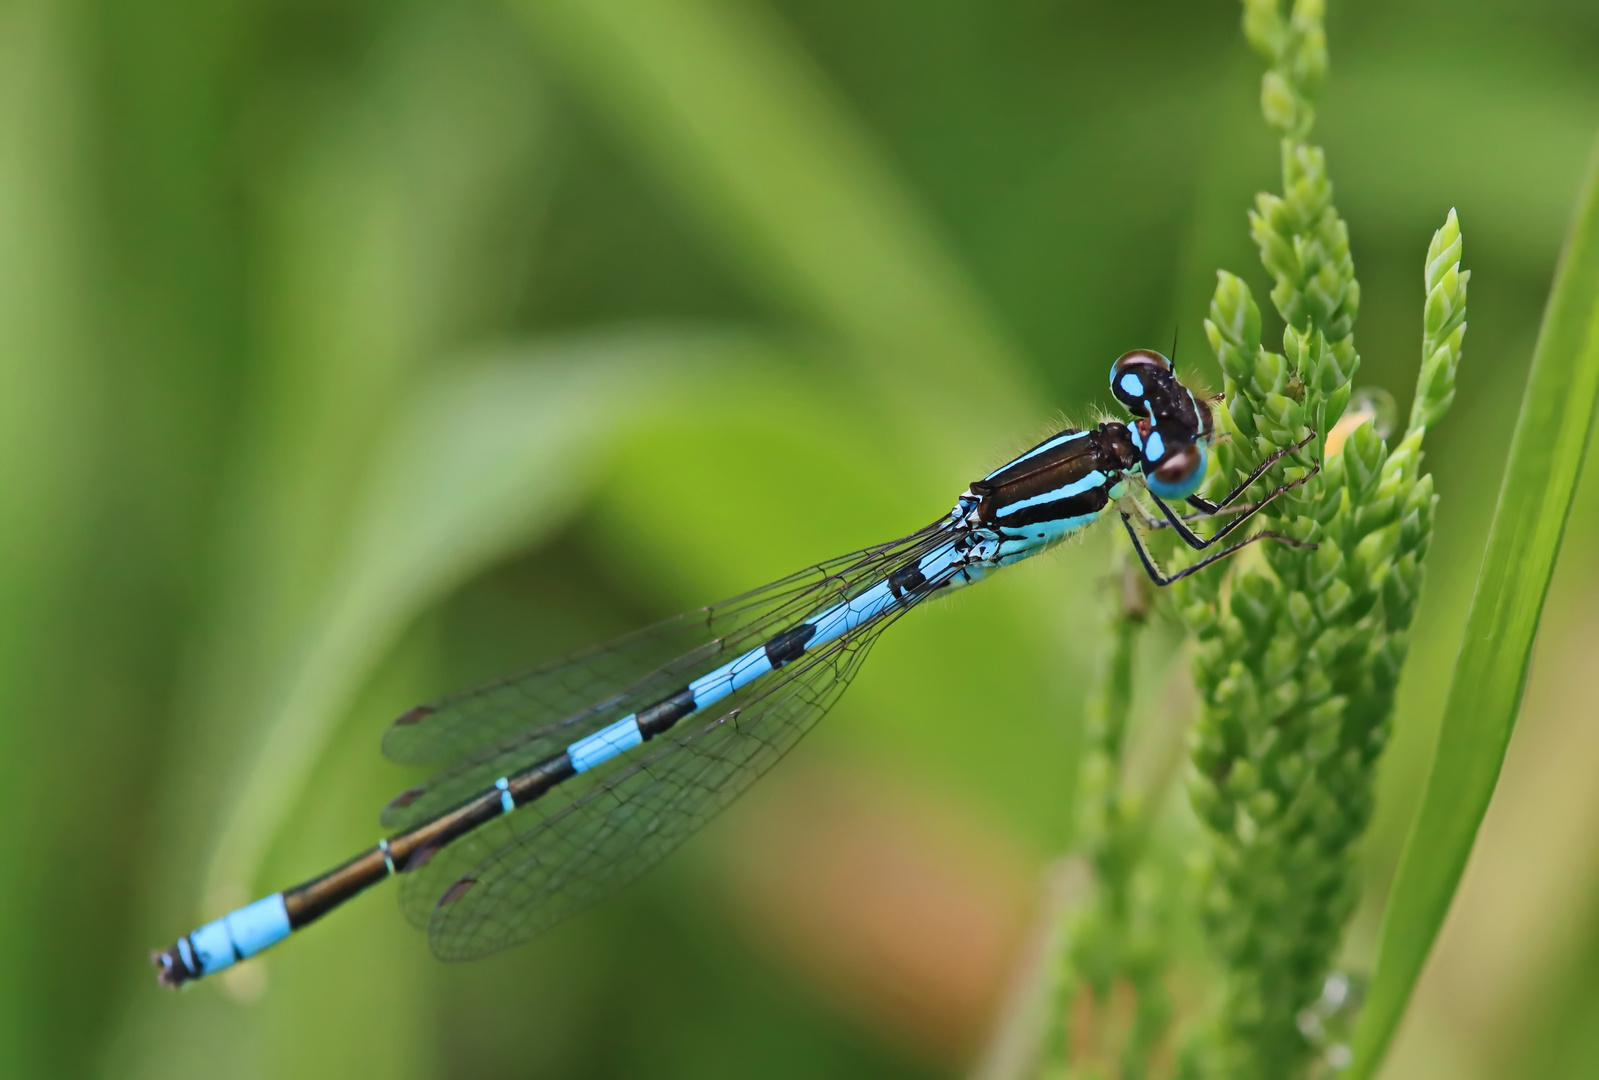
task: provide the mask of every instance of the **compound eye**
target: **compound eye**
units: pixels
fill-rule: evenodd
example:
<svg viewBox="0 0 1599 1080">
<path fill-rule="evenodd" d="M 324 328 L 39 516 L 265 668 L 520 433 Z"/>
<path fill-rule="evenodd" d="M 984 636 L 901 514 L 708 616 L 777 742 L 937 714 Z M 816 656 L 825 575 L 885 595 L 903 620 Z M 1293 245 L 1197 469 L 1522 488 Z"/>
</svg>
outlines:
<svg viewBox="0 0 1599 1080">
<path fill-rule="evenodd" d="M 1165 499 L 1182 499 L 1196 493 L 1206 474 L 1207 456 L 1203 443 L 1194 442 L 1172 451 L 1146 477 L 1147 485 L 1154 494 Z"/>
<path fill-rule="evenodd" d="M 1135 350 L 1124 354 L 1114 363 L 1110 375 L 1112 392 L 1126 409 L 1135 416 L 1150 416 L 1149 396 L 1158 385 L 1172 377 L 1172 369 L 1169 361 L 1161 354 L 1148 350 Z"/>
</svg>

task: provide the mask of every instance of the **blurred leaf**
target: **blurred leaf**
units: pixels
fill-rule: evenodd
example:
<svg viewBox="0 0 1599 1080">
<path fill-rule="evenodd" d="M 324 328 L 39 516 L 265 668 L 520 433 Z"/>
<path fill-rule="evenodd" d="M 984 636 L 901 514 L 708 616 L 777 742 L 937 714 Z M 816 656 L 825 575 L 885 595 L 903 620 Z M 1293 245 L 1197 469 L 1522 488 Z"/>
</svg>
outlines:
<svg viewBox="0 0 1599 1080">
<path fill-rule="evenodd" d="M 262 267 L 252 282 L 262 353 L 220 488 L 203 614 L 192 629 L 194 651 L 180 701 L 156 828 L 164 842 L 145 872 L 169 919 L 191 914 L 201 854 L 215 836 L 217 807 L 231 796 L 302 636 L 320 607 L 378 438 L 430 363 L 459 351 L 456 343 L 488 318 L 501 323 L 514 291 L 500 252 L 523 239 L 524 215 L 536 211 L 544 105 L 514 37 L 477 11 L 409 6 L 379 27 L 350 86 L 330 98 L 284 160 L 261 179 Z"/>
<path fill-rule="evenodd" d="M 355 694 L 415 616 L 482 570 L 561 526 L 601 473 L 606 445 L 635 415 L 692 386 L 696 376 L 750 357 L 748 340 L 703 334 L 637 332 L 542 346 L 523 358 L 434 376 L 399 413 L 356 502 L 344 548 L 321 601 L 290 663 L 273 679 L 272 706 L 261 742 L 213 849 L 204 891 L 206 910 L 224 910 L 248 894 L 274 834 L 300 797 L 311 770 Z"/>
<path fill-rule="evenodd" d="M 223 631 L 237 635 L 236 622 L 260 635 L 243 646 L 251 655 L 280 646 L 319 593 L 375 433 L 427 367 L 459 351 L 458 343 L 504 321 L 520 283 L 507 266 L 527 259 L 522 250 L 547 169 L 543 100 L 521 54 L 504 40 L 504 30 L 469 9 L 447 11 L 420 5 L 385 27 L 355 93 L 331 103 L 266 200 L 268 235 L 263 294 L 267 362 L 245 433 L 246 475 L 234 477 L 231 563 L 224 567 L 238 592 Z"/>
<path fill-rule="evenodd" d="M 1356 1035 L 1356 1060 L 1350 1074 L 1356 1080 L 1370 1076 L 1379 1065 L 1449 907 L 1495 787 L 1520 705 L 1538 624 L 1588 442 L 1599 389 L 1599 150 L 1597 146 L 1536 348 L 1476 592 L 1453 675 L 1434 762 L 1388 899 L 1371 990 Z"/>
<path fill-rule="evenodd" d="M 79 5 L 46 0 L 0 4 L 0 717 L 0 818 L 8 822 L 0 847 L 0 1074 L 44 1075 L 63 1060 L 80 1062 L 78 1044 L 62 1049 L 56 1035 L 66 1029 L 80 1042 L 100 1007 L 100 994 L 77 986 L 69 997 L 54 974 L 63 957 L 38 933 L 43 914 L 61 900 L 52 855 L 56 847 L 102 852 L 96 841 L 79 843 L 58 800 L 63 756 L 91 731 L 82 714 L 81 680 L 67 674 L 82 657 L 85 560 L 102 493 L 96 473 L 103 429 L 95 361 L 96 332 L 90 99 L 93 76 L 84 56 L 84 12 Z M 69 951 L 86 940 L 102 947 L 108 934 L 100 925 L 78 926 Z M 58 1011 L 70 999 L 78 1014 L 64 1019 Z"/>
<path fill-rule="evenodd" d="M 262 267 L 249 303 L 258 310 L 262 354 L 221 486 L 205 610 L 193 632 L 195 651 L 176 720 L 170 783 L 162 788 L 163 866 L 151 867 L 153 887 L 165 903 L 189 908 L 201 846 L 214 839 L 213 816 L 251 747 L 277 678 L 321 602 L 376 440 L 424 371 L 486 322 L 499 326 L 514 301 L 516 277 L 506 272 L 504 249 L 522 244 L 543 168 L 543 103 L 513 36 L 479 11 L 409 5 L 380 27 L 347 91 L 331 98 L 262 185 Z"/>
<path fill-rule="evenodd" d="M 874 145 L 788 34 L 760 5 L 719 0 L 645 0 L 620 6 L 596 0 L 510 0 L 529 20 L 539 40 L 610 119 L 635 152 L 659 175 L 768 296 L 814 319 L 851 345 L 895 423 L 921 441 L 920 452 L 946 468 L 960 468 L 1014 434 L 1018 422 L 1037 412 L 1035 396 L 1002 334 Z"/>
</svg>

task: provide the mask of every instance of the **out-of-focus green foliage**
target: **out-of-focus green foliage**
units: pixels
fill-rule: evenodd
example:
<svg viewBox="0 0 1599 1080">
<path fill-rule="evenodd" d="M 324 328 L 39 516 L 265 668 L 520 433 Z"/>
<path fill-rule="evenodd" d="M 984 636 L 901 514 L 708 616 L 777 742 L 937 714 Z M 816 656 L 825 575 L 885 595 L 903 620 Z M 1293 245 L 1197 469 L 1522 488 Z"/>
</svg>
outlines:
<svg viewBox="0 0 1599 1080">
<path fill-rule="evenodd" d="M 931 519 L 965 483 L 1065 413 L 1087 419 L 1115 354 L 1180 335 L 1179 365 L 1217 379 L 1194 342 L 1214 268 L 1251 259 L 1238 210 L 1273 174 L 1232 4 L 598 3 L 577 0 L 0 0 L 0 787 L 0 1073 L 22 1076 L 919 1076 L 957 1072 L 988 1020 L 1012 947 L 1004 904 L 1069 837 L 1079 702 L 1103 644 L 1090 606 L 1107 536 L 897 625 L 835 714 L 761 789 L 809 776 L 867 775 L 888 805 L 940 808 L 978 839 L 917 810 L 899 833 L 864 817 L 850 834 L 878 856 L 817 884 L 794 911 L 751 901 L 751 876 L 800 858 L 800 845 L 744 843 L 740 822 L 778 822 L 753 837 L 811 835 L 822 806 L 786 811 L 760 793 L 639 887 L 523 949 L 468 968 L 437 965 L 380 889 L 226 981 L 174 997 L 156 989 L 143 956 L 235 897 L 300 881 L 373 841 L 381 803 L 412 780 L 377 755 L 380 725 L 416 700 L 711 599 Z M 1582 6 L 1427 3 L 1335 7 L 1340 68 L 1318 110 L 1362 274 L 1362 377 L 1407 398 L 1417 327 L 1408 285 L 1440 207 L 1454 201 L 1473 230 L 1473 354 L 1431 459 L 1444 500 L 1367 863 L 1378 899 L 1408 823 L 1473 576 L 1524 365 L 1593 122 L 1595 22 Z M 1523 997 L 1576 1024 L 1596 997 L 1593 974 L 1530 973 Z M 980 884 L 956 912 L 914 886 L 928 866 Z M 846 943 L 825 970 L 794 942 Z M 1498 1028 L 1500 1056 L 1543 1031 Z"/>
</svg>

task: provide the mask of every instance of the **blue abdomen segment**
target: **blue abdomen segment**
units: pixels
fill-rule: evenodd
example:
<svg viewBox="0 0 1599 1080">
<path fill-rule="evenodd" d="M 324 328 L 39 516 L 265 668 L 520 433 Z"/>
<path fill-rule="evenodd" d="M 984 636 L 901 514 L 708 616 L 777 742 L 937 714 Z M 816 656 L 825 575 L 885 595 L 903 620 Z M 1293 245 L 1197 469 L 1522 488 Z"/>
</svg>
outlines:
<svg viewBox="0 0 1599 1080">
<path fill-rule="evenodd" d="M 832 642 L 879 616 L 899 601 L 892 584 L 885 578 L 852 599 L 828 608 L 807 622 L 745 653 L 691 682 L 687 689 L 695 713 L 706 709 L 814 647 Z M 576 772 L 584 772 L 643 743 L 645 737 L 634 713 L 598 732 L 569 746 L 566 751 Z M 946 572 L 955 556 L 952 545 L 924 556 L 918 565 L 925 580 Z"/>
<path fill-rule="evenodd" d="M 826 610 L 814 618 L 815 633 L 809 642 L 810 647 L 834 641 L 880 614 L 897 601 L 888 580 L 883 580 L 856 597 Z"/>
<path fill-rule="evenodd" d="M 686 690 L 694 713 L 704 710 L 816 646 L 832 642 L 876 618 L 900 600 L 891 581 L 885 578 L 855 597 L 827 609 L 810 620 L 745 653 L 691 682 Z M 630 714 L 607 727 L 568 746 L 565 752 L 575 773 L 583 773 L 642 744 L 646 736 L 636 714 Z M 956 556 L 952 544 L 922 557 L 918 565 L 923 580 L 935 578 L 949 570 Z"/>
<path fill-rule="evenodd" d="M 599 731 L 569 746 L 567 752 L 575 772 L 582 773 L 615 756 L 642 744 L 643 737 L 638 725 L 636 714 L 629 715 Z"/>
<path fill-rule="evenodd" d="M 834 641 L 883 614 L 900 601 L 893 579 L 884 579 L 852 599 L 829 608 L 810 621 L 816 630 L 807 643 L 808 648 Z M 946 576 L 960 559 L 954 544 L 949 544 L 925 555 L 917 562 L 917 576 L 921 582 L 945 582 Z"/>
<path fill-rule="evenodd" d="M 774 670 L 771 643 L 766 643 L 748 651 L 690 683 L 688 689 L 694 712 L 702 711 Z M 896 600 L 888 582 L 883 580 L 857 597 L 826 610 L 808 624 L 813 630 L 798 641 L 798 651 L 836 639 L 879 614 Z M 642 744 L 644 737 L 635 714 L 630 714 L 598 732 L 570 745 L 566 751 L 575 772 L 582 773 Z"/>
<path fill-rule="evenodd" d="M 893 584 L 885 578 L 853 598 L 826 609 L 803 625 L 810 629 L 795 642 L 792 657 L 781 652 L 778 658 L 780 663 L 818 646 L 832 642 L 879 616 L 898 602 Z M 708 707 L 773 670 L 773 643 L 769 642 L 747 652 L 732 661 L 689 684 L 697 712 Z M 944 547 L 923 557 L 918 564 L 922 579 L 933 579 L 948 569 L 953 558 L 953 547 Z"/>
<path fill-rule="evenodd" d="M 687 689 L 693 703 L 692 713 L 703 710 L 774 670 L 771 652 L 768 643 L 750 650 L 690 683 Z M 644 737 L 636 714 L 630 714 L 598 732 L 570 745 L 566 751 L 575 773 L 585 772 L 642 744 Z M 815 633 L 805 635 L 800 648 L 832 640 L 875 615 L 895 600 L 886 582 L 881 582 L 855 599 L 829 609 L 814 621 Z"/>
<path fill-rule="evenodd" d="M 194 931 L 178 945 L 184 961 L 190 963 L 196 975 L 211 975 L 260 952 L 288 936 L 291 928 L 282 893 L 278 893 L 254 902 Z"/>
<path fill-rule="evenodd" d="M 693 697 L 696 711 L 703 709 L 719 701 L 773 670 L 764 644 L 747 652 L 689 684 L 689 690 Z"/>
</svg>

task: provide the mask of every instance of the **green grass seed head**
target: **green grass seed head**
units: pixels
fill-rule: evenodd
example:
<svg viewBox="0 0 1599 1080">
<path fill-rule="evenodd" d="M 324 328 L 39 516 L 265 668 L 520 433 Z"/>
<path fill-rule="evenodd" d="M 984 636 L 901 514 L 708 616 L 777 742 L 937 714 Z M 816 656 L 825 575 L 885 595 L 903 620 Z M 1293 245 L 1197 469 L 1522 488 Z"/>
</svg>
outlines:
<svg viewBox="0 0 1599 1080">
<path fill-rule="evenodd" d="M 1372 416 L 1354 415 L 1340 428 L 1360 361 L 1352 335 L 1361 297 L 1344 222 L 1336 210 L 1324 151 L 1306 142 L 1327 60 L 1320 2 L 1296 2 L 1286 19 L 1275 0 L 1245 0 L 1245 35 L 1270 64 L 1262 84 L 1262 113 L 1281 136 L 1282 193 L 1259 195 L 1249 215 L 1250 234 L 1273 281 L 1271 301 L 1285 324 L 1280 354 L 1262 346 L 1261 313 L 1243 279 L 1221 271 L 1204 329 L 1226 379 L 1218 426 L 1225 433 L 1211 489 L 1225 491 L 1256 464 L 1315 429 L 1317 439 L 1261 478 L 1260 493 L 1306 474 L 1320 457 L 1321 473 L 1270 507 L 1271 528 L 1318 544 L 1312 552 L 1269 543 L 1256 563 L 1179 583 L 1178 609 L 1199 642 L 1192 670 L 1202 703 L 1192 742 L 1190 800 L 1209 837 L 1204 883 L 1204 923 L 1227 980 L 1217 1013 L 1184 1057 L 1193 1076 L 1291 1077 L 1315 1050 L 1298 1029 L 1299 1014 L 1318 997 L 1356 893 L 1350 849 L 1370 818 L 1374 762 L 1382 749 L 1419 594 L 1436 497 L 1422 465 L 1422 435 L 1448 411 L 1465 327 L 1465 283 L 1459 222 L 1452 210 L 1426 255 L 1425 339 L 1415 402 L 1404 438 L 1391 449 Z"/>
</svg>

